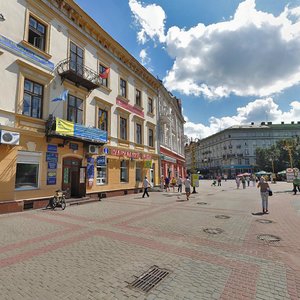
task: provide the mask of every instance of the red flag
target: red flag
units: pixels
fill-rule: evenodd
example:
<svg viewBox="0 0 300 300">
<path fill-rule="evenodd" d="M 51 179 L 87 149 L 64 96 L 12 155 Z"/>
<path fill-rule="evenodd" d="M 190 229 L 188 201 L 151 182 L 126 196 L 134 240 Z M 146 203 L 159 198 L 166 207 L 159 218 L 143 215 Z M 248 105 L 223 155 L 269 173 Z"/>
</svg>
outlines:
<svg viewBox="0 0 300 300">
<path fill-rule="evenodd" d="M 110 68 L 106 68 L 104 72 L 101 74 L 99 74 L 99 77 L 103 79 L 109 78 L 108 77 L 108 76 L 110 72 Z"/>
</svg>

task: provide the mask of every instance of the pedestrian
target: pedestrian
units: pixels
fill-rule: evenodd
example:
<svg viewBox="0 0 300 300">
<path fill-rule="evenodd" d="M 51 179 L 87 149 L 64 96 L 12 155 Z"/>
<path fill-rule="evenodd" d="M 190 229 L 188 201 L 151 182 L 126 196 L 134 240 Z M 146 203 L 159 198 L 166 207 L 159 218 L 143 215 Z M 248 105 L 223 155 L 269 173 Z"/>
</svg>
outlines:
<svg viewBox="0 0 300 300">
<path fill-rule="evenodd" d="M 175 192 L 175 189 L 176 183 L 177 182 L 174 176 L 171 181 L 171 185 L 173 189 L 173 192 Z"/>
<path fill-rule="evenodd" d="M 248 188 L 250 185 L 250 177 L 248 176 L 246 178 Z"/>
<path fill-rule="evenodd" d="M 148 189 L 151 185 L 148 179 L 147 180 L 147 176 L 146 175 L 143 182 L 144 192 L 142 196 L 143 199 L 146 194 L 148 198 L 149 197 L 148 190 Z"/>
<path fill-rule="evenodd" d="M 182 193 L 182 179 L 180 175 L 177 181 L 178 191 L 180 193 Z"/>
<path fill-rule="evenodd" d="M 240 176 L 239 178 L 237 175 L 236 180 L 237 189 L 239 189 L 240 185 Z"/>
<path fill-rule="evenodd" d="M 267 183 L 263 177 L 262 176 L 257 186 L 259 189 L 260 187 L 260 191 L 262 202 L 262 208 L 263 214 L 268 214 L 268 200 L 269 192 L 270 188 L 268 183 Z"/>
<path fill-rule="evenodd" d="M 298 178 L 296 177 L 293 181 L 293 191 L 295 196 L 297 193 L 297 188 L 300 193 L 300 178 Z"/>
<path fill-rule="evenodd" d="M 166 176 L 165 179 L 165 187 L 167 193 L 169 190 L 169 186 L 170 180 L 168 176 Z"/>
<path fill-rule="evenodd" d="M 191 182 L 188 176 L 187 176 L 185 181 L 184 182 L 186 195 L 186 199 L 188 202 L 190 194 L 191 190 Z"/>
<path fill-rule="evenodd" d="M 164 189 L 164 177 L 165 176 L 161 175 L 160 186 L 161 191 L 165 190 Z"/>
<path fill-rule="evenodd" d="M 256 177 L 253 173 L 251 180 L 252 180 L 252 184 L 254 188 L 255 187 L 256 181 Z"/>
<path fill-rule="evenodd" d="M 243 175 L 242 180 L 242 184 L 244 190 L 246 187 L 246 181 Z"/>
<path fill-rule="evenodd" d="M 221 186 L 221 176 L 219 176 L 217 177 L 218 185 L 219 186 Z"/>
</svg>

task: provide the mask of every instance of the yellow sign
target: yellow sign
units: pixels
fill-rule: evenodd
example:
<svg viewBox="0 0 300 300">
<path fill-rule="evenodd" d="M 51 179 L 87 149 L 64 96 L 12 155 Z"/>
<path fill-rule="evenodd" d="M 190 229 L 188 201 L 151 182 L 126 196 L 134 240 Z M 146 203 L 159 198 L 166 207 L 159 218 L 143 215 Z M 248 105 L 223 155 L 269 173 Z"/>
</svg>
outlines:
<svg viewBox="0 0 300 300">
<path fill-rule="evenodd" d="M 56 118 L 56 132 L 60 134 L 72 136 L 74 135 L 74 123 L 58 118 Z"/>
<path fill-rule="evenodd" d="M 199 175 L 197 174 L 192 174 L 191 178 L 192 180 L 191 185 L 194 187 L 199 187 Z"/>
<path fill-rule="evenodd" d="M 152 161 L 150 160 L 146 160 L 148 161 L 144 161 L 144 168 L 148 168 L 151 169 L 152 167 Z"/>
</svg>

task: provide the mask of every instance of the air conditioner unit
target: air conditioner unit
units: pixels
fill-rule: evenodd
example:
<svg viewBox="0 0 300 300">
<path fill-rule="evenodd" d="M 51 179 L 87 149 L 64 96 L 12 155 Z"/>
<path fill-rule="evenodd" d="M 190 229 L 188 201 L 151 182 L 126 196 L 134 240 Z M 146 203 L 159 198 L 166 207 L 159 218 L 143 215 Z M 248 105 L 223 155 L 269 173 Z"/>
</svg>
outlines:
<svg viewBox="0 0 300 300">
<path fill-rule="evenodd" d="M 99 150 L 98 146 L 93 145 L 89 145 L 88 148 L 88 152 L 91 154 L 98 154 L 98 150 Z"/>
<path fill-rule="evenodd" d="M 19 145 L 20 133 L 14 132 L 3 130 L 1 130 L 1 141 L 0 139 L 1 144 L 18 145 Z"/>
</svg>

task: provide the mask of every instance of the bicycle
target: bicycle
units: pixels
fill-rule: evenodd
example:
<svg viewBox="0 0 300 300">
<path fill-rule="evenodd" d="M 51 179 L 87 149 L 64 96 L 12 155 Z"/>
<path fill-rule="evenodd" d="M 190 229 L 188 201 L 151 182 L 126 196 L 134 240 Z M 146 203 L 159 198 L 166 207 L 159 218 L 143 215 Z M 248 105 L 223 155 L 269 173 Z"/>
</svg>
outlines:
<svg viewBox="0 0 300 300">
<path fill-rule="evenodd" d="M 51 200 L 50 205 L 53 210 L 57 207 L 61 207 L 63 211 L 66 207 L 66 200 L 65 196 L 66 192 L 67 191 L 57 190 L 54 196 Z"/>
</svg>

